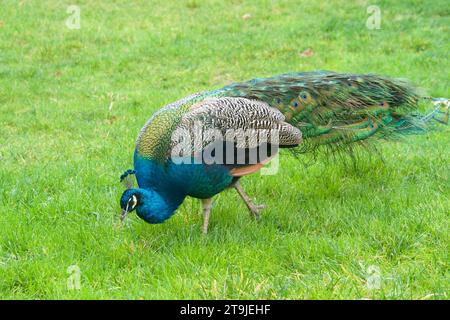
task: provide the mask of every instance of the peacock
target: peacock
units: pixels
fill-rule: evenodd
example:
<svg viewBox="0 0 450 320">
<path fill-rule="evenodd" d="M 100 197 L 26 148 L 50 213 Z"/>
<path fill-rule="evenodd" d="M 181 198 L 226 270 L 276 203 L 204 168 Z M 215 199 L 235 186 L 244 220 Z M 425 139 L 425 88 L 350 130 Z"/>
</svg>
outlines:
<svg viewBox="0 0 450 320">
<path fill-rule="evenodd" d="M 288 148 L 296 156 L 321 150 L 326 150 L 332 153 L 349 153 L 353 147 L 413 133 L 427 132 L 427 124 L 433 119 L 448 124 L 449 104 L 448 99 L 435 99 L 426 96 L 407 81 L 373 74 L 352 74 L 327 71 L 313 71 L 283 74 L 268 78 L 259 78 L 244 82 L 231 84 L 219 89 L 196 93 L 163 107 L 150 118 L 139 133 L 134 152 L 134 170 L 128 170 L 120 178 L 128 184 L 120 199 L 122 222 L 129 212 L 135 211 L 139 217 L 151 224 L 161 223 L 171 217 L 187 196 L 201 199 L 203 212 L 203 233 L 207 234 L 213 196 L 229 188 L 235 188 L 254 218 L 258 219 L 264 206 L 255 204 L 240 185 L 240 178 L 259 171 L 278 154 L 280 148 Z M 434 108 L 425 114 L 418 112 L 421 102 L 433 102 Z M 133 188 L 130 182 L 133 173 L 140 188 Z"/>
</svg>

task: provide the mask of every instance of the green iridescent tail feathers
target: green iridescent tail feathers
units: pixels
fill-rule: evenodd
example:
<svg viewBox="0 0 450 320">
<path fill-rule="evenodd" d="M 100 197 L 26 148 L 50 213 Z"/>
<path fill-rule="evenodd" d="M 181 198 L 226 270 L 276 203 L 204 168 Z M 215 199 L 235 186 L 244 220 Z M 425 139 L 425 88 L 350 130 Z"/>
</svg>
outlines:
<svg viewBox="0 0 450 320">
<path fill-rule="evenodd" d="M 435 106 L 435 109 L 425 116 L 423 120 L 428 121 L 429 119 L 433 119 L 443 124 L 444 124 L 448 125 L 449 121 L 449 115 L 450 103 L 449 99 L 443 98 L 433 98 L 432 101 Z"/>
<path fill-rule="evenodd" d="M 419 112 L 414 112 L 410 114 L 406 115 L 400 120 L 396 123 L 396 132 L 402 134 L 420 134 L 428 132 L 436 127 L 431 125 L 435 122 L 443 124 L 448 125 L 449 121 L 449 109 L 450 103 L 448 99 L 442 98 L 424 98 L 424 102 L 429 103 L 430 99 L 434 107 L 433 109 L 424 114 Z"/>
<path fill-rule="evenodd" d="M 442 123 L 448 123 L 449 103 L 447 99 L 434 99 L 427 97 L 406 80 L 396 79 L 370 74 L 365 75 L 345 74 L 326 71 L 316 71 L 312 72 L 283 74 L 272 78 L 256 79 L 246 82 L 233 84 L 211 93 L 216 96 L 240 97 L 261 100 L 280 110 L 285 116 L 288 122 L 300 128 L 303 134 L 304 141 L 296 152 L 303 153 L 313 151 L 323 146 L 338 151 L 355 142 L 365 142 L 367 138 L 374 136 L 387 139 L 413 133 L 422 133 L 430 130 L 429 122 L 433 119 Z M 436 107 L 428 113 L 422 115 L 417 111 L 422 104 L 431 100 Z"/>
</svg>

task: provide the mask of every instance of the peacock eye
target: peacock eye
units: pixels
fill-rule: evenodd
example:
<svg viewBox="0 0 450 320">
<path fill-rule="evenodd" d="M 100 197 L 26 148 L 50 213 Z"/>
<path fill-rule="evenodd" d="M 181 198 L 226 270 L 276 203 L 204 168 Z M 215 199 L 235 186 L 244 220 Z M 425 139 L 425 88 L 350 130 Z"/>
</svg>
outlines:
<svg viewBox="0 0 450 320">
<path fill-rule="evenodd" d="M 128 206 L 130 209 L 134 209 L 136 207 L 137 203 L 137 197 L 134 195 L 133 194 L 131 198 L 129 198 L 128 202 Z"/>
<path fill-rule="evenodd" d="M 298 103 L 297 102 L 293 102 L 293 105 L 296 109 L 298 107 Z"/>
<path fill-rule="evenodd" d="M 303 98 L 301 99 L 307 99 L 307 95 L 305 94 L 304 93 L 301 97 Z"/>
<path fill-rule="evenodd" d="M 276 98 L 276 100 L 275 100 L 278 105 L 281 101 L 281 99 L 280 98 Z"/>
</svg>

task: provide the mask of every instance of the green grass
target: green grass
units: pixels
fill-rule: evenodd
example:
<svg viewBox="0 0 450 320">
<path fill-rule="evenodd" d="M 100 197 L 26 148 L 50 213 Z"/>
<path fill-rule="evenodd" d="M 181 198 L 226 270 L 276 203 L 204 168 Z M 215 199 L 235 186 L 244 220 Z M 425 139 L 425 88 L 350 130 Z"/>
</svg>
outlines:
<svg viewBox="0 0 450 320">
<path fill-rule="evenodd" d="M 282 154 L 280 172 L 273 176 L 252 175 L 241 182 L 257 202 L 268 204 L 261 222 L 252 221 L 234 190 L 216 196 L 208 238 L 202 237 L 199 200 L 188 199 L 172 219 L 161 225 L 148 225 L 134 216 L 120 229 L 118 201 L 123 189 L 117 177 L 132 165 L 133 144 L 142 125 L 157 108 L 195 91 L 216 88 L 231 82 L 293 71 L 320 69 L 361 73 L 373 72 L 410 79 L 436 97 L 449 97 L 450 10 L 447 1 L 265 1 L 151 1 L 26 1 L 0 1 L 0 202 L 0 298 L 90 298 L 153 298 L 345 299 L 448 299 L 450 286 L 449 250 L 450 174 L 448 128 L 425 136 L 412 137 L 406 142 L 379 143 L 383 158 L 363 154 L 355 167 L 322 158 L 308 168 L 286 154 Z M 81 30 L 70 30 L 65 26 L 67 5 L 75 3 L 81 6 Z M 366 29 L 367 5 L 376 4 L 381 8 L 381 30 Z M 81 290 L 68 290 L 69 266 L 76 265 L 81 269 Z M 371 288 L 366 285 L 373 265 L 380 272 L 380 287 Z M 315 52 L 310 58 L 299 55 L 308 47 Z M 241 18 L 249 12 L 251 19 Z"/>
</svg>

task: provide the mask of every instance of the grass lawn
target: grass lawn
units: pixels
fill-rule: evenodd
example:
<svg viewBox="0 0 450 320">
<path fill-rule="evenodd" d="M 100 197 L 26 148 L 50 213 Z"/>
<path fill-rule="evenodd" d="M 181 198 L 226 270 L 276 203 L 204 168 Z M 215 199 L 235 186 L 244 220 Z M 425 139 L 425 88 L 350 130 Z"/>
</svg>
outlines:
<svg viewBox="0 0 450 320">
<path fill-rule="evenodd" d="M 202 219 L 199 200 L 187 199 L 174 216 L 162 225 L 148 225 L 133 214 L 123 229 L 119 227 L 119 198 L 124 188 L 117 179 L 124 170 L 131 168 L 135 139 L 143 124 L 157 108 L 191 93 L 219 87 L 232 82 L 293 71 L 326 70 L 361 73 L 372 72 L 410 79 L 435 97 L 449 97 L 450 8 L 447 0 L 425 1 L 200 1 L 23 1 L 4 0 L 0 2 L 0 252 L 0 297 L 4 299 L 118 298 L 145 299 L 195 298 L 300 299 L 449 299 L 450 287 L 449 248 L 450 177 L 450 130 L 447 126 L 428 135 L 412 137 L 405 142 L 379 142 L 382 157 L 363 153 L 355 166 L 320 157 L 309 166 L 285 153 L 281 155 L 279 174 L 271 176 L 252 175 L 241 182 L 256 201 L 267 205 L 260 222 L 251 221 L 246 208 L 233 190 L 216 196 L 207 239 L 200 234 Z M 66 27 L 67 7 L 74 3 L 81 8 L 80 30 Z M 381 11 L 381 29 L 367 29 L 367 6 L 377 4 Z"/>
</svg>

